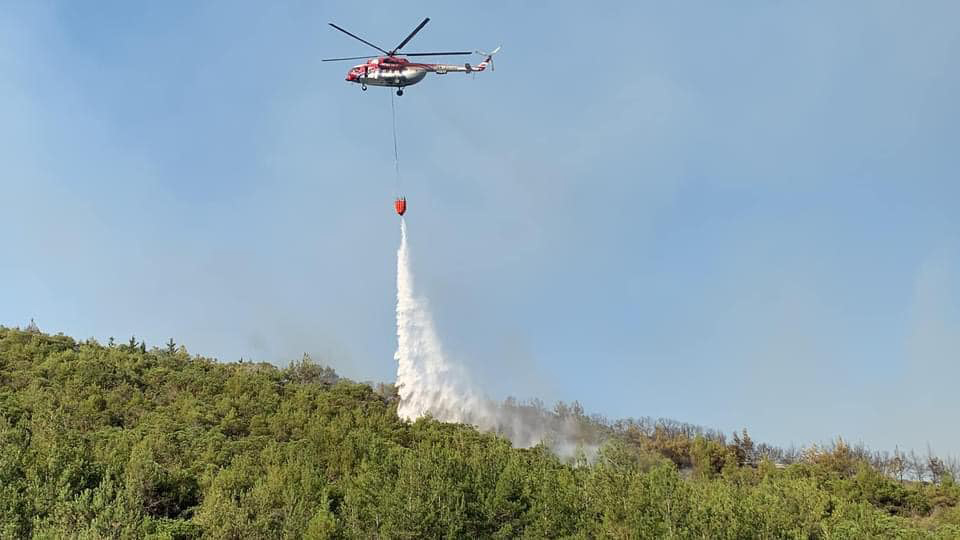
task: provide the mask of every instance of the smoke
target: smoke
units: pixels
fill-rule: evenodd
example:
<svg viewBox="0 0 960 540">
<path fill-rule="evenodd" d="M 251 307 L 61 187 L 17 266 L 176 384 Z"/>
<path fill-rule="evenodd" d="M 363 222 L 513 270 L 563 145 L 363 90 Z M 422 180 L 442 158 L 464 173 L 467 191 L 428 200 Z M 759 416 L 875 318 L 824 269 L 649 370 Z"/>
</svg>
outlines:
<svg viewBox="0 0 960 540">
<path fill-rule="evenodd" d="M 546 411 L 539 405 L 519 405 L 511 401 L 500 404 L 485 397 L 471 382 L 472 378 L 464 366 L 449 361 L 444 353 L 425 299 L 415 296 L 409 255 L 405 220 L 401 219 L 401 241 L 397 259 L 397 306 L 396 310 L 398 345 L 395 357 L 398 363 L 397 386 L 400 399 L 398 414 L 404 420 L 413 421 L 426 415 L 443 422 L 470 424 L 481 430 L 495 432 L 507 438 L 517 447 L 530 447 L 542 442 L 562 457 L 573 457 L 582 453 L 585 458 L 592 458 L 598 448 L 596 444 L 586 444 L 578 417 L 557 415 Z"/>
</svg>

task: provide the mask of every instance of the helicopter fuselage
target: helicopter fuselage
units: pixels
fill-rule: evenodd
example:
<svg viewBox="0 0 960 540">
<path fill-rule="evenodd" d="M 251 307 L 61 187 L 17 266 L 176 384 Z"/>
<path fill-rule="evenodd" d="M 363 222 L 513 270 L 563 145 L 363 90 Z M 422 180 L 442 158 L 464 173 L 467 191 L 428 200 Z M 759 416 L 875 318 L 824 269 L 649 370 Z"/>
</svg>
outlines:
<svg viewBox="0 0 960 540">
<path fill-rule="evenodd" d="M 490 60 L 489 56 L 488 58 L 475 67 L 468 63 L 462 64 L 430 64 L 409 62 L 405 57 L 390 56 L 374 58 L 363 64 L 355 66 L 347 73 L 346 81 L 361 84 L 364 88 L 368 85 L 373 86 L 382 86 L 402 88 L 422 81 L 429 72 L 444 74 L 451 72 L 471 72 L 484 71 Z"/>
<path fill-rule="evenodd" d="M 403 64 L 386 63 L 378 64 L 375 60 L 355 67 L 348 72 L 346 80 L 351 82 L 373 86 L 403 87 L 415 84 L 423 80 L 430 70 L 427 66 L 407 63 Z"/>
</svg>

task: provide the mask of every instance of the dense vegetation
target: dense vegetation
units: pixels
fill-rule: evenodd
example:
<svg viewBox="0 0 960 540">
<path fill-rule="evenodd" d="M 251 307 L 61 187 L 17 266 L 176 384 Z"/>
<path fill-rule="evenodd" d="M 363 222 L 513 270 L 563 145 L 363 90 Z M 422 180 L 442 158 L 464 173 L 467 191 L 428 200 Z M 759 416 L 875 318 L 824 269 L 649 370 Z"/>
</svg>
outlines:
<svg viewBox="0 0 960 540">
<path fill-rule="evenodd" d="M 190 355 L 171 341 L 166 348 L 149 350 L 134 339 L 124 345 L 78 342 L 66 336 L 0 327 L 0 537 L 79 538 L 423 538 L 603 537 L 614 538 L 862 538 L 867 537 L 960 538 L 960 490 L 948 465 L 911 481 L 881 467 L 867 455 L 840 442 L 827 450 L 809 450 L 790 465 L 776 464 L 743 432 L 729 442 L 713 433 L 641 422 L 604 423 L 584 417 L 579 407 L 559 406 L 556 413 L 611 435 L 594 461 L 563 462 L 544 448 L 514 449 L 504 439 L 466 427 L 423 420 L 410 424 L 397 420 L 395 394 L 390 386 L 373 387 L 337 378 L 336 374 L 305 359 L 283 370 L 267 364 L 223 363 Z"/>
</svg>

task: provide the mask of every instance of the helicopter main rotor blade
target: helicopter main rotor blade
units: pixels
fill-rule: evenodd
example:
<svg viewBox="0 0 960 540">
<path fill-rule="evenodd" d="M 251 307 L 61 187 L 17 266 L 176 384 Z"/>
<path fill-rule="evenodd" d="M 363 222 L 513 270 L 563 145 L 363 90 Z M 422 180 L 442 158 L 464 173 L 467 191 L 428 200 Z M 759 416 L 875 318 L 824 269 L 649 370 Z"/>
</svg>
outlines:
<svg viewBox="0 0 960 540">
<path fill-rule="evenodd" d="M 434 56 L 457 55 L 469 55 L 475 53 L 463 51 L 459 51 L 457 52 L 440 52 L 418 53 L 403 53 L 402 56 Z"/>
<path fill-rule="evenodd" d="M 412 39 L 430 20 L 429 18 L 425 18 L 395 49 L 388 53 L 388 55 L 394 55 Z"/>
<path fill-rule="evenodd" d="M 392 54 L 379 47 L 361 38 L 338 26 L 331 22 L 332 23 L 328 23 L 330 26 L 362 42 L 367 45 L 372 47 L 377 50 L 389 56 Z"/>
<path fill-rule="evenodd" d="M 361 56 L 351 57 L 340 58 L 322 59 L 323 62 L 340 61 L 354 60 L 363 59 L 367 59 L 371 58 L 370 54 L 365 56 Z"/>
</svg>

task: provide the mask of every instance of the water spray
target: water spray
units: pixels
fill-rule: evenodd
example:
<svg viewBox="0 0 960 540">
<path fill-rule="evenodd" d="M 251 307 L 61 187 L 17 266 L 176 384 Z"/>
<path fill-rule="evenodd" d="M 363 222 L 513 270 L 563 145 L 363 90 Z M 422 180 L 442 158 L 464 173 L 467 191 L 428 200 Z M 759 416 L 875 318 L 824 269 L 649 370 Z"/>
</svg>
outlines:
<svg viewBox="0 0 960 540">
<path fill-rule="evenodd" d="M 400 401 L 397 412 L 400 418 L 411 422 L 426 415 L 443 422 L 471 424 L 484 431 L 493 431 L 506 437 L 517 447 L 528 447 L 544 442 L 560 455 L 570 457 L 582 450 L 588 457 L 595 453 L 596 446 L 583 444 L 576 425 L 568 418 L 552 422 L 543 415 L 528 415 L 521 408 L 502 406 L 485 397 L 471 382 L 472 378 L 464 366 L 449 361 L 441 344 L 426 300 L 415 295 L 405 219 L 401 218 L 401 242 L 397 254 L 397 301 L 396 312 L 398 345 L 395 357 L 398 364 L 397 385 Z"/>
</svg>

